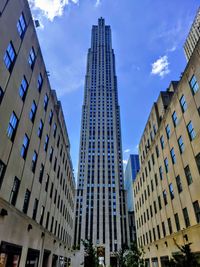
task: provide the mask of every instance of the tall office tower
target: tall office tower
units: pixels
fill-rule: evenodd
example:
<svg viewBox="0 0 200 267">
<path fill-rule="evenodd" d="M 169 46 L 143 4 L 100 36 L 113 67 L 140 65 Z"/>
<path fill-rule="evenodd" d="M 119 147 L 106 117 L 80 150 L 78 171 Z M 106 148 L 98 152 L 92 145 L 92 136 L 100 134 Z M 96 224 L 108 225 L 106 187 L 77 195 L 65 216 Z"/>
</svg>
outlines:
<svg viewBox="0 0 200 267">
<path fill-rule="evenodd" d="M 56 92 L 51 89 L 30 10 L 26 0 L 15 1 L 7 0 L 0 0 L 0 34 L 1 38 L 0 47 L 0 266 L 26 266 L 45 267 L 68 266 L 72 237 L 74 213 L 73 212 L 75 196 L 75 185 L 70 155 L 70 144 L 61 105 L 56 96 Z"/>
<path fill-rule="evenodd" d="M 199 39 L 200 39 L 200 7 L 198 10 L 195 18 L 190 29 L 190 31 L 186 39 L 184 46 L 184 51 L 188 62 L 197 44 Z"/>
<path fill-rule="evenodd" d="M 135 242 L 136 240 L 136 232 L 135 221 L 134 202 L 134 198 L 133 185 L 136 178 L 137 173 L 138 173 L 140 168 L 139 161 L 139 155 L 137 154 L 131 154 L 129 157 L 127 165 L 126 165 L 124 178 L 125 184 L 125 189 L 127 192 L 127 202 L 128 214 L 129 230 L 130 238 L 130 242 Z"/>
<path fill-rule="evenodd" d="M 82 111 L 82 117 L 78 179 L 75 227 L 75 234 L 74 245 L 81 245 L 81 239 L 90 239 L 95 246 L 103 246 L 105 249 L 105 260 L 106 266 L 111 265 L 116 267 L 116 260 L 114 252 L 119 250 L 124 242 L 128 244 L 126 200 L 123 178 L 123 170 L 121 140 L 120 117 L 120 109 L 118 104 L 117 81 L 115 70 L 115 58 L 111 41 L 111 31 L 110 26 L 105 25 L 104 18 L 99 18 L 97 26 L 92 26 L 92 32 L 91 47 L 88 52 L 87 69 L 85 84 L 84 101 Z"/>
</svg>

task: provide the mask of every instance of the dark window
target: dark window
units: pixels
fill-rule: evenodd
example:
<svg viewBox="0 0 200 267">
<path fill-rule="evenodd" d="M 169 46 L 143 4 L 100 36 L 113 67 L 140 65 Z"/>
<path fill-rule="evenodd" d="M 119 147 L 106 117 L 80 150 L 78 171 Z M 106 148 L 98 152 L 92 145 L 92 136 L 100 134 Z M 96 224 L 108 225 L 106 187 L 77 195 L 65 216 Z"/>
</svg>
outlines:
<svg viewBox="0 0 200 267">
<path fill-rule="evenodd" d="M 195 158 L 197 166 L 199 172 L 200 174 L 200 153 L 198 153 Z"/>
<path fill-rule="evenodd" d="M 159 156 L 159 149 L 157 144 L 156 146 L 156 151 L 157 159 Z"/>
<path fill-rule="evenodd" d="M 157 227 L 158 239 L 160 239 L 161 238 L 160 233 L 160 229 L 158 224 Z"/>
<path fill-rule="evenodd" d="M 167 194 L 165 189 L 163 192 L 163 194 L 164 204 L 167 205 Z"/>
<path fill-rule="evenodd" d="M 176 178 L 176 182 L 178 191 L 180 194 L 182 191 L 182 185 L 181 180 L 179 174 Z"/>
<path fill-rule="evenodd" d="M 43 127 L 44 125 L 42 120 L 40 120 L 38 131 L 38 137 L 41 138 L 43 130 Z"/>
<path fill-rule="evenodd" d="M 41 226 L 43 224 L 44 214 L 45 209 L 43 205 L 41 208 L 40 217 L 40 222 L 39 222 Z"/>
<path fill-rule="evenodd" d="M 49 140 L 49 136 L 47 135 L 46 134 L 44 146 L 44 150 L 47 151 L 48 147 Z"/>
<path fill-rule="evenodd" d="M 158 185 L 158 181 L 157 174 L 155 174 L 155 181 L 156 187 Z"/>
<path fill-rule="evenodd" d="M 38 158 L 36 151 L 34 151 L 32 159 L 31 168 L 32 172 L 34 173 L 36 168 L 37 160 L 37 156 Z"/>
<path fill-rule="evenodd" d="M 30 119 L 33 123 L 34 121 L 37 108 L 37 106 L 34 100 L 31 107 L 31 110 L 29 116 Z"/>
<path fill-rule="evenodd" d="M 180 224 L 178 214 L 177 212 L 174 216 L 175 218 L 175 220 L 177 231 L 181 230 L 180 229 Z"/>
<path fill-rule="evenodd" d="M 183 214 L 185 222 L 186 227 L 189 227 L 190 226 L 190 222 L 188 213 L 187 208 L 184 208 L 183 210 Z"/>
<path fill-rule="evenodd" d="M 15 176 L 13 186 L 11 191 L 10 198 L 10 203 L 15 206 L 18 194 L 20 184 L 20 180 L 16 177 Z"/>
<path fill-rule="evenodd" d="M 6 169 L 6 165 L 3 163 L 4 162 L 0 160 L 0 189 L 3 181 L 3 180 Z"/>
<path fill-rule="evenodd" d="M 156 215 L 157 212 L 156 201 L 152 202 L 154 203 L 154 211 Z"/>
<path fill-rule="evenodd" d="M 57 190 L 55 190 L 54 200 L 54 204 L 56 204 L 57 198 Z"/>
<path fill-rule="evenodd" d="M 50 148 L 49 161 L 52 162 L 53 154 L 54 150 L 53 147 Z"/>
<path fill-rule="evenodd" d="M 24 102 L 26 96 L 28 85 L 25 75 L 22 80 L 21 84 L 19 88 L 19 95 Z"/>
<path fill-rule="evenodd" d="M 187 109 L 187 104 L 185 98 L 185 97 L 183 94 L 181 98 L 180 99 L 180 103 L 183 114 Z"/>
<path fill-rule="evenodd" d="M 185 174 L 188 185 L 190 185 L 193 181 L 189 166 L 188 164 L 184 169 Z"/>
<path fill-rule="evenodd" d="M 45 94 L 44 99 L 44 109 L 46 112 L 47 108 L 49 99 L 47 95 L 48 94 Z"/>
<path fill-rule="evenodd" d="M 22 39 L 26 30 L 26 23 L 23 13 L 22 13 L 17 23 L 17 29 L 19 34 Z"/>
<path fill-rule="evenodd" d="M 164 238 L 166 235 L 166 231 L 164 222 L 162 222 L 162 226 L 163 234 Z"/>
<path fill-rule="evenodd" d="M 50 196 L 51 199 L 53 194 L 53 189 L 54 185 L 52 181 L 51 185 Z"/>
<path fill-rule="evenodd" d="M 198 201 L 194 201 L 196 202 L 193 202 L 194 211 L 196 216 L 197 223 L 200 223 L 200 209 Z"/>
<path fill-rule="evenodd" d="M 49 180 L 50 179 L 48 173 L 46 177 L 45 187 L 45 191 L 48 192 Z"/>
<path fill-rule="evenodd" d="M 180 152 L 182 154 L 185 148 L 183 141 L 183 139 L 181 135 L 178 139 L 178 143 Z"/>
<path fill-rule="evenodd" d="M 161 199 L 159 195 L 158 198 L 158 202 L 159 208 L 161 211 L 162 208 Z"/>
<path fill-rule="evenodd" d="M 3 97 L 4 93 L 2 88 L 0 86 L 0 104 L 1 104 Z"/>
<path fill-rule="evenodd" d="M 29 54 L 28 61 L 31 68 L 32 69 L 33 69 L 36 58 L 36 55 L 33 47 L 32 47 Z"/>
<path fill-rule="evenodd" d="M 10 118 L 10 119 L 7 131 L 7 136 L 11 139 L 9 140 L 14 141 L 14 139 L 16 132 L 18 124 L 18 119 L 15 113 L 13 112 Z"/>
<path fill-rule="evenodd" d="M 166 157 L 164 161 L 166 173 L 168 173 L 169 169 L 168 159 Z"/>
<path fill-rule="evenodd" d="M 54 122 L 53 129 L 53 136 L 55 137 L 56 136 L 57 128 L 56 122 L 55 124 Z"/>
<path fill-rule="evenodd" d="M 165 129 L 166 130 L 166 134 L 168 139 L 170 138 L 170 133 L 171 133 L 169 124 L 168 124 Z"/>
<path fill-rule="evenodd" d="M 176 162 L 176 158 L 174 150 L 174 149 L 173 147 L 170 151 L 172 162 L 174 165 Z"/>
<path fill-rule="evenodd" d="M 172 115 L 172 119 L 173 121 L 174 127 L 176 127 L 178 123 L 178 120 L 176 112 L 174 111 Z"/>
<path fill-rule="evenodd" d="M 172 228 L 171 219 L 169 218 L 166 220 L 168 221 L 169 233 L 172 234 L 173 230 Z"/>
<path fill-rule="evenodd" d="M 50 212 L 47 212 L 46 226 L 45 228 L 48 229 L 49 222 Z"/>
<path fill-rule="evenodd" d="M 159 173 L 161 181 L 163 178 L 163 173 L 162 166 L 159 167 Z"/>
<path fill-rule="evenodd" d="M 23 207 L 22 211 L 26 214 L 28 210 L 28 208 L 30 197 L 30 191 L 27 189 L 25 194 Z"/>
<path fill-rule="evenodd" d="M 189 83 L 190 84 L 190 88 L 191 88 L 193 94 L 194 94 L 199 90 L 199 86 L 197 81 L 195 75 L 193 75 Z"/>
<path fill-rule="evenodd" d="M 16 53 L 13 46 L 12 42 L 10 42 L 4 55 L 4 63 L 7 69 L 11 72 L 15 62 L 16 57 Z"/>
<path fill-rule="evenodd" d="M 191 121 L 190 121 L 187 126 L 187 130 L 188 130 L 189 137 L 191 141 L 195 138 L 196 134 Z"/>
<path fill-rule="evenodd" d="M 164 149 L 164 137 L 162 135 L 160 138 L 161 148 Z"/>
<path fill-rule="evenodd" d="M 53 116 L 53 111 L 51 109 L 49 116 L 49 123 L 51 126 L 52 122 Z"/>
<path fill-rule="evenodd" d="M 174 192 L 172 183 L 170 183 L 169 186 L 170 195 L 171 199 L 174 199 Z"/>
<path fill-rule="evenodd" d="M 42 162 L 41 165 L 39 175 L 39 182 L 42 183 L 44 172 L 44 165 Z"/>
<path fill-rule="evenodd" d="M 35 220 L 37 215 L 38 203 L 38 199 L 35 198 L 33 209 L 33 212 L 32 219 Z"/>
<path fill-rule="evenodd" d="M 57 157 L 55 157 L 54 164 L 54 169 L 53 167 L 54 171 L 56 171 L 57 163 Z"/>
<path fill-rule="evenodd" d="M 41 73 L 40 73 L 38 77 L 37 86 L 39 92 L 41 92 L 43 81 L 43 79 Z"/>
<path fill-rule="evenodd" d="M 27 135 L 25 134 L 23 141 L 22 147 L 21 150 L 21 155 L 23 159 L 26 159 L 26 157 L 28 149 L 29 143 L 29 139 Z"/>
</svg>

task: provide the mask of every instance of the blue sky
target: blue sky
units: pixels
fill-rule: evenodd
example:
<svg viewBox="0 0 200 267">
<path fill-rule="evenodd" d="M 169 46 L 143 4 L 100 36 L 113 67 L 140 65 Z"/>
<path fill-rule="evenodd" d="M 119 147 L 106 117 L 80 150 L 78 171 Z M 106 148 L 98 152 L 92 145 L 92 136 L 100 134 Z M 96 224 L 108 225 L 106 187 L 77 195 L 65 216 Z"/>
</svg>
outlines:
<svg viewBox="0 0 200 267">
<path fill-rule="evenodd" d="M 81 112 L 83 98 L 87 51 L 90 46 L 92 24 L 96 24 L 99 17 L 104 17 L 107 24 L 111 25 L 113 38 L 113 46 L 116 57 L 116 66 L 118 81 L 119 102 L 121 110 L 122 141 L 124 156 L 124 162 L 127 160 L 129 153 L 137 153 L 137 146 L 139 142 L 152 105 L 161 90 L 166 90 L 171 80 L 178 80 L 186 65 L 186 61 L 183 50 L 183 45 L 200 2 L 195 0 L 84 0 L 29 0 L 32 8 L 34 18 L 40 20 L 41 27 L 37 31 L 47 70 L 50 72 L 50 80 L 52 88 L 56 90 L 62 104 L 71 144 L 71 154 L 76 175 L 78 164 Z"/>
</svg>

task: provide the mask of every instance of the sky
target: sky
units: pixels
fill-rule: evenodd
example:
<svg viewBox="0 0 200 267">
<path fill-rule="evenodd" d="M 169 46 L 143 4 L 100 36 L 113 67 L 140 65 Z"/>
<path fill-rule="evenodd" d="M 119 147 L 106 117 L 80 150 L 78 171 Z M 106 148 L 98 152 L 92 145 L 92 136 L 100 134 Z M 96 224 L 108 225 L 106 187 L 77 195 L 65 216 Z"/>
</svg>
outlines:
<svg viewBox="0 0 200 267">
<path fill-rule="evenodd" d="M 57 91 L 58 98 L 61 100 L 71 145 L 71 155 L 76 177 L 78 167 L 79 147 L 81 119 L 81 112 L 83 100 L 87 53 L 91 40 L 91 27 L 97 23 L 99 17 L 104 17 L 107 25 L 111 25 L 112 33 L 112 42 L 116 58 L 116 69 L 118 80 L 118 94 L 121 113 L 122 144 L 123 150 L 124 165 L 126 164 L 129 154 L 138 152 L 138 145 L 151 109 L 153 102 L 157 100 L 160 91 L 166 90 L 172 80 L 179 80 L 187 64 L 183 49 L 183 45 L 200 3 L 200 0 L 101 0 L 29 0 L 32 11 L 33 18 L 40 21 L 40 27 L 36 29 L 47 70 L 50 74 L 51 87 Z"/>
</svg>

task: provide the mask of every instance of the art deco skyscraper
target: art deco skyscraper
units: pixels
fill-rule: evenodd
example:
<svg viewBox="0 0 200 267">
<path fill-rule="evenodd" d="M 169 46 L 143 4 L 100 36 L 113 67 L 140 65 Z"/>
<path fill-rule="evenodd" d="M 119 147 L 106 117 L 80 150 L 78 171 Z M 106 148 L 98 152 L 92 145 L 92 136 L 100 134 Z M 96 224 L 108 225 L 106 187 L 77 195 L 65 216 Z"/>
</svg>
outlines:
<svg viewBox="0 0 200 267">
<path fill-rule="evenodd" d="M 115 69 L 115 56 L 112 47 L 110 26 L 105 25 L 104 18 L 99 18 L 97 26 L 92 26 L 92 32 L 91 47 L 88 52 L 87 67 L 87 71 L 85 81 L 84 101 L 82 109 L 82 118 L 79 162 L 77 194 L 74 244 L 77 245 L 81 244 L 81 240 L 90 239 L 95 246 L 101 246 L 105 247 L 105 264 L 115 266 L 114 252 L 120 249 L 123 243 L 128 243 L 127 222 L 126 199 L 123 180 L 123 168 L 121 142 L 120 115 L 120 110 L 118 102 L 117 79 Z"/>
</svg>

